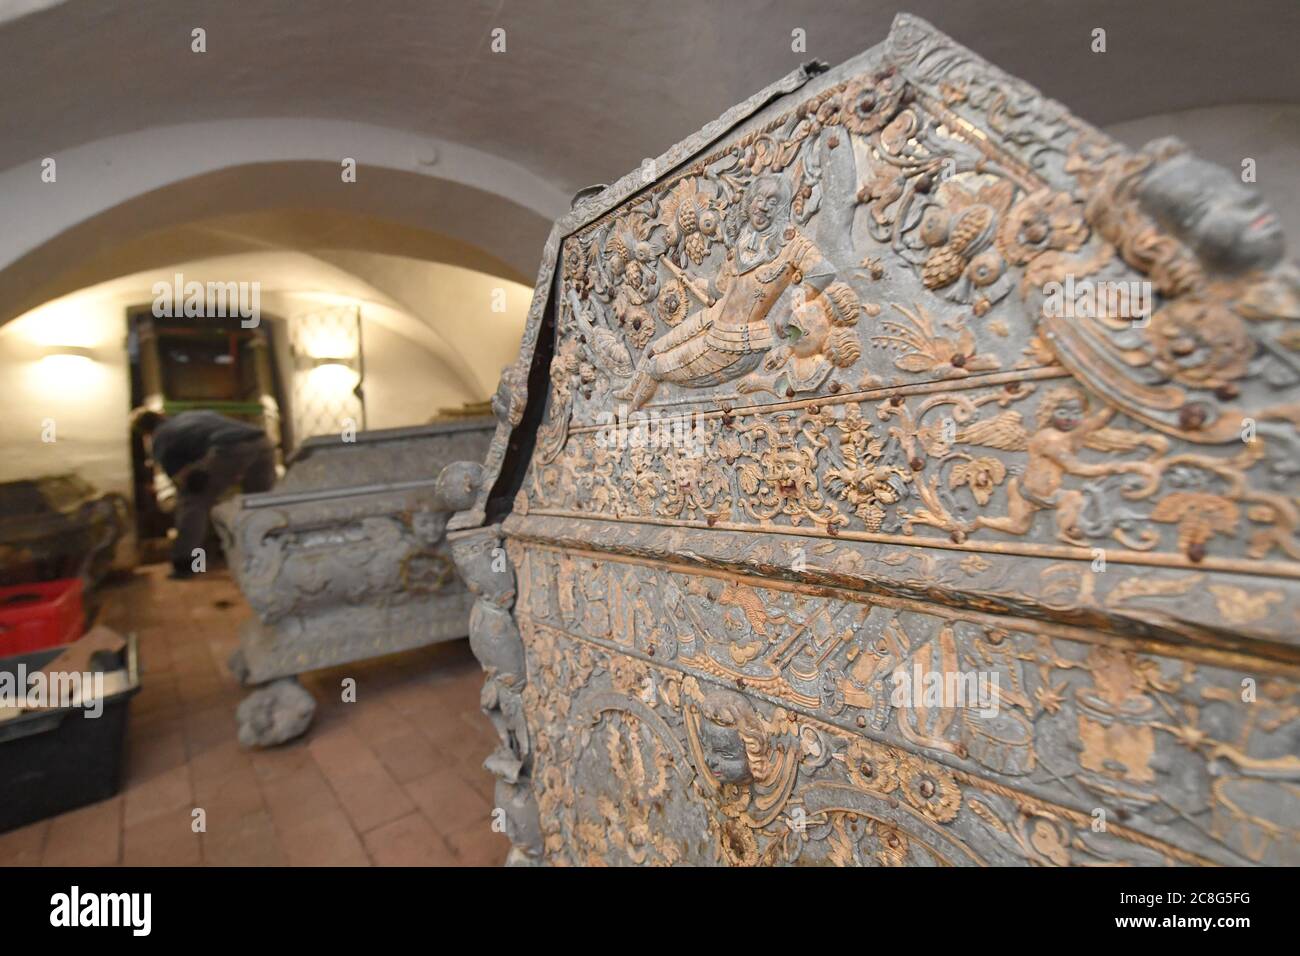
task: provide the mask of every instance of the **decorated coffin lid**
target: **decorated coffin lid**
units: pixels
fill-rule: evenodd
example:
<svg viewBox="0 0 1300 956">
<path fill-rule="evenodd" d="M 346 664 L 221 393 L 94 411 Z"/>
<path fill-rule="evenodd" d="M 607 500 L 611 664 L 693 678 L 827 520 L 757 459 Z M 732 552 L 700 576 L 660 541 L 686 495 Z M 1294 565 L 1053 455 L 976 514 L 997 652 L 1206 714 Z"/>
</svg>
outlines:
<svg viewBox="0 0 1300 956">
<path fill-rule="evenodd" d="M 1169 140 L 1131 152 L 918 19 L 900 14 L 886 42 L 833 70 L 804 66 L 575 208 L 556 224 L 547 243 L 518 362 L 505 370 L 494 404 L 499 423 L 475 506 L 452 520 L 462 530 L 507 518 L 506 533 L 575 548 L 684 560 L 835 588 L 852 588 L 1166 641 L 1294 664 L 1300 611 L 1296 430 L 1300 417 L 1300 299 L 1277 220 L 1253 190 Z"/>
<path fill-rule="evenodd" d="M 349 436 L 323 435 L 310 437 L 300 445 L 288 463 L 288 470 L 276 489 L 275 494 L 334 488 L 342 489 L 373 485 L 428 480 L 449 462 L 462 458 L 480 458 L 488 443 L 488 434 L 495 424 L 490 417 L 480 416 L 462 420 L 438 422 L 417 426 L 359 431 Z"/>
</svg>

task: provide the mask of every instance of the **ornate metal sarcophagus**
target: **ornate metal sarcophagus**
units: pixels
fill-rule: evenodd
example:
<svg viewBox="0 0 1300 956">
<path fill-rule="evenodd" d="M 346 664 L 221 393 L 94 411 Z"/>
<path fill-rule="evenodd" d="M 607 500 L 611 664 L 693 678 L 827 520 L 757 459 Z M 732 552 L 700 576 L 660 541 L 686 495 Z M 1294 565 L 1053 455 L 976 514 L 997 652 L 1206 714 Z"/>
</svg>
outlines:
<svg viewBox="0 0 1300 956">
<path fill-rule="evenodd" d="M 468 502 L 461 469 L 445 467 L 459 459 L 481 460 L 492 437 L 491 419 L 475 418 L 423 426 L 361 432 L 346 442 L 333 435 L 308 439 L 297 452 L 285 476 L 271 493 L 239 496 L 213 510 L 232 573 L 256 615 L 245 623 L 232 667 L 246 685 L 263 685 L 314 670 L 466 636 L 472 597 L 456 574 L 444 537 L 448 517 Z M 276 744 L 305 730 L 315 708 L 309 694 L 292 684 L 279 683 L 253 694 L 239 709 L 240 737 L 247 744 Z"/>
<path fill-rule="evenodd" d="M 117 544 L 128 528 L 130 509 L 124 497 L 116 493 L 101 494 L 96 487 L 74 473 L 0 483 L 0 586 L 63 578 L 80 577 L 88 589 L 96 587 L 111 569 Z"/>
<path fill-rule="evenodd" d="M 472 507 L 449 524 L 456 562 L 476 596 L 470 639 L 487 672 L 483 703 L 502 733 L 492 760 L 518 862 L 757 864 L 1294 864 L 1300 861 L 1297 426 L 1300 421 L 1300 299 L 1277 221 L 1251 189 L 1167 140 L 1132 153 L 919 20 L 899 16 L 886 42 L 832 71 L 807 66 L 745 102 L 635 174 L 580 202 L 551 232 L 518 363 L 505 371 L 495 406 L 500 421 Z"/>
</svg>

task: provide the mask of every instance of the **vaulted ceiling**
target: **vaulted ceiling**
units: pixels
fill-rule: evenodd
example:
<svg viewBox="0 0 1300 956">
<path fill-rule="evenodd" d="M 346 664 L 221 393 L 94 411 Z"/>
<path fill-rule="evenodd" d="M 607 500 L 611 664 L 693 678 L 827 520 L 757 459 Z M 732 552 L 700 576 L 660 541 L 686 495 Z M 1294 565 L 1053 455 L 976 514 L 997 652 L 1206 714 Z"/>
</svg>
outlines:
<svg viewBox="0 0 1300 956">
<path fill-rule="evenodd" d="M 648 3 L 613 0 L 388 0 L 352 3 L 330 0 L 258 3 L 217 0 L 72 0 L 10 22 L 0 32 L 0 68 L 6 77 L 0 170 L 90 141 L 142 129 L 223 119 L 294 117 L 342 120 L 407 130 L 464 144 L 510 160 L 566 192 L 616 176 L 698 128 L 734 103 L 815 55 L 834 64 L 883 40 L 901 0 L 654 0 Z M 1131 0 L 907 0 L 907 7 L 1011 73 L 1023 77 L 1097 125 L 1189 107 L 1227 102 L 1300 101 L 1300 74 L 1282 42 L 1300 34 L 1300 6 L 1291 0 L 1135 2 Z M 207 30 L 207 54 L 191 53 L 191 30 Z M 1107 29 L 1107 53 L 1091 53 L 1091 30 Z M 791 51 L 792 29 L 806 30 L 807 53 Z M 506 30 L 506 52 L 491 52 L 491 30 Z"/>
<path fill-rule="evenodd" d="M 0 129 L 0 204 L 8 220 L 0 235 L 0 320 L 89 278 L 108 278 L 119 244 L 136 270 L 149 247 L 165 258 L 168 230 L 221 215 L 231 224 L 270 231 L 252 238 L 294 249 L 319 241 L 357 248 L 414 244 L 386 251 L 424 256 L 460 243 L 485 271 L 530 282 L 549 222 L 585 184 L 611 181 L 807 58 L 838 62 L 884 39 L 897 6 L 877 0 L 561 0 L 425 0 L 252 2 L 217 0 L 14 0 L 0 7 Z M 1096 0 L 908 0 L 907 8 L 1101 127 L 1147 115 L 1223 103 L 1300 103 L 1300 74 L 1282 40 L 1300 34 L 1300 5 L 1291 0 L 1239 2 Z M 268 212 L 322 217 L 324 234 L 267 223 Z M 341 183 L 338 164 L 346 156 L 360 164 L 356 184 Z M 48 156 L 58 162 L 57 184 L 42 183 L 39 164 Z M 1106 29 L 1107 53 L 1091 52 L 1092 31 Z M 191 52 L 193 30 L 205 30 L 206 53 Z M 804 30 L 806 51 L 791 50 L 795 29 Z M 505 52 L 491 49 L 495 29 L 504 29 Z"/>
</svg>

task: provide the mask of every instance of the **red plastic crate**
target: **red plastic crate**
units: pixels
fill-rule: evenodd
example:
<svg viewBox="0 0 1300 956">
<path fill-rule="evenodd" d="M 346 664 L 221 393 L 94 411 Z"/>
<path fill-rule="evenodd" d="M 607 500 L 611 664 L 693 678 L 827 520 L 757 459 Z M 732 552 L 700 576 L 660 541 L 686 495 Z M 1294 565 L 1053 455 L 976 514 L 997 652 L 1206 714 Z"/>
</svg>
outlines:
<svg viewBox="0 0 1300 956">
<path fill-rule="evenodd" d="M 82 635 L 84 621 L 81 580 L 74 578 L 18 585 L 0 588 L 0 657 L 31 652 L 74 642 Z"/>
</svg>

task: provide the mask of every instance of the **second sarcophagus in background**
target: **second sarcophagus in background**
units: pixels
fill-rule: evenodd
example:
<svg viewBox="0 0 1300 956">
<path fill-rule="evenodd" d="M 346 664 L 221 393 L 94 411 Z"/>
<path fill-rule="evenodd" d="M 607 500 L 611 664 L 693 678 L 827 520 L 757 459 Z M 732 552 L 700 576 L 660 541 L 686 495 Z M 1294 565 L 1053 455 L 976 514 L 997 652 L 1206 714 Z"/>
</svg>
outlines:
<svg viewBox="0 0 1300 956">
<path fill-rule="evenodd" d="M 242 676 L 250 685 L 467 635 L 470 596 L 456 574 L 443 534 L 450 514 L 463 503 L 450 483 L 456 469 L 439 485 L 438 476 L 451 461 L 480 462 L 491 439 L 491 420 L 470 419 L 418 427 L 361 432 L 350 442 L 331 437 L 309 439 L 297 453 L 283 481 L 271 493 L 243 496 L 213 509 L 232 573 L 256 614 L 241 635 Z"/>
<path fill-rule="evenodd" d="M 1295 468 L 1300 398 L 1300 298 L 1277 220 L 1252 190 L 1168 140 L 1132 153 L 919 20 L 900 16 L 886 42 L 835 70 L 801 69 L 576 209 L 552 231 L 519 363 L 507 371 L 495 406 L 500 422 L 476 505 L 449 526 L 458 565 L 478 595 L 471 638 L 489 676 L 484 699 L 503 736 L 493 763 L 519 860 L 580 863 L 1106 864 L 1300 863 L 1300 700 L 1297 695 L 1300 552 Z"/>
<path fill-rule="evenodd" d="M 0 586 L 63 578 L 81 578 L 88 590 L 96 587 L 111 568 L 117 544 L 126 533 L 130 523 L 130 508 L 123 496 L 116 493 L 101 494 L 98 489 L 74 473 L 0 483 Z"/>
</svg>

